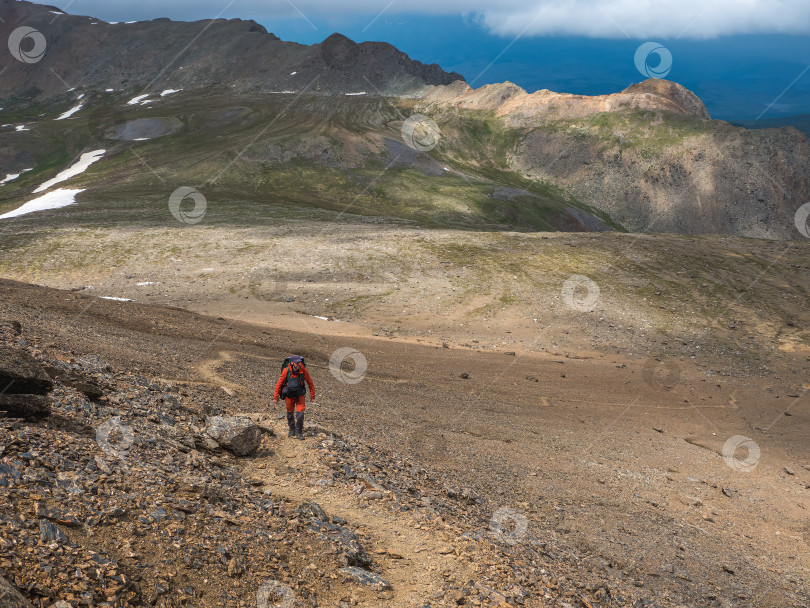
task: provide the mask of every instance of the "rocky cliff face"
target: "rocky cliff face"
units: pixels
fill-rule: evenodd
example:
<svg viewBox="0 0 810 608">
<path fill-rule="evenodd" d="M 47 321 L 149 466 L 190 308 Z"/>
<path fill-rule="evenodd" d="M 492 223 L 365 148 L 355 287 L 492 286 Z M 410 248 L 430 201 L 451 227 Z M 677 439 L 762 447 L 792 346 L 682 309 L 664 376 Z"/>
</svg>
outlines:
<svg viewBox="0 0 810 608">
<path fill-rule="evenodd" d="M 650 110 L 671 112 L 708 120 L 710 116 L 702 101 L 693 93 L 677 83 L 656 79 L 652 79 L 633 85 L 620 93 L 598 96 L 586 96 L 553 92 L 545 89 L 530 94 L 520 87 L 510 82 L 482 86 L 478 89 L 473 89 L 463 81 L 446 86 L 431 87 L 424 95 L 424 100 L 429 104 L 462 109 L 491 111 L 516 126 L 530 126 L 541 121 L 581 118 L 604 112 L 613 112 L 625 110 Z"/>
<path fill-rule="evenodd" d="M 473 89 L 461 82 L 431 88 L 424 97 L 422 111 L 442 113 L 470 110 L 492 113 L 512 133 L 513 144 L 505 151 L 508 167 L 532 179 L 544 181 L 566 189 L 579 200 L 602 211 L 631 231 L 705 234 L 720 233 L 762 238 L 804 239 L 794 226 L 795 211 L 810 198 L 810 141 L 794 128 L 748 130 L 712 119 L 698 96 L 675 82 L 652 79 L 634 85 L 617 94 L 590 97 L 542 91 L 530 94 L 510 82 Z"/>
<path fill-rule="evenodd" d="M 164 19 L 132 23 L 111 24 L 94 18 L 65 14 L 55 8 L 17 0 L 1 0 L 0 37 L 5 41 L 20 26 L 34 28 L 43 35 L 47 46 L 42 58 L 30 64 L 17 60 L 9 53 L 0 54 L 0 69 L 3 73 L 3 87 L 0 97 L 7 98 L 25 94 L 51 96 L 60 94 L 73 87 L 127 89 L 158 88 L 191 89 L 226 83 L 231 88 L 261 92 L 281 91 L 334 93 L 409 94 L 430 85 L 445 84 L 464 79 L 460 74 L 444 72 L 439 66 L 421 64 L 387 43 L 369 42 L 358 44 L 339 34 L 332 35 L 320 44 L 309 46 L 281 40 L 254 21 L 217 19 L 192 22 L 177 22 Z M 33 39 L 22 41 L 24 51 L 33 46 Z"/>
</svg>

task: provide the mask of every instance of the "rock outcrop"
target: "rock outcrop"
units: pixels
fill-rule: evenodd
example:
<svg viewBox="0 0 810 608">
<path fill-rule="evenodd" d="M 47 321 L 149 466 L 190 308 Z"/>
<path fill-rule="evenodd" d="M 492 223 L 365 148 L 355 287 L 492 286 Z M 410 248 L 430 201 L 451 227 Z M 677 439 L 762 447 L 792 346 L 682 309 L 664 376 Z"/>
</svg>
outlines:
<svg viewBox="0 0 810 608">
<path fill-rule="evenodd" d="M 493 111 L 496 116 L 503 117 L 511 124 L 526 126 L 539 120 L 562 119 L 576 119 L 600 113 L 633 109 L 673 112 L 709 121 L 710 116 L 704 104 L 694 93 L 677 83 L 658 79 L 650 79 L 633 85 L 618 93 L 596 96 L 588 96 L 554 92 L 544 89 L 530 94 L 520 87 L 510 82 L 487 85 L 474 89 L 462 81 L 450 85 L 431 87 L 423 97 L 425 102 L 439 106 L 473 110 Z"/>
<path fill-rule="evenodd" d="M 0 349 L 0 412 L 4 412 L 8 417 L 32 418 L 41 418 L 50 415 L 50 401 L 47 395 L 53 388 L 53 383 L 39 363 L 23 350 L 5 347 Z"/>
</svg>

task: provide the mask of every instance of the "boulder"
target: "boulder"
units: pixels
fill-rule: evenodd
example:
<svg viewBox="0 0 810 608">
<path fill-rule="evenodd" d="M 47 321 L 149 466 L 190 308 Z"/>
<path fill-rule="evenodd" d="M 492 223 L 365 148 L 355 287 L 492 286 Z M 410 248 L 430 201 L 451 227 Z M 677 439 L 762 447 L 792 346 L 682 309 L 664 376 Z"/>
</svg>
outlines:
<svg viewBox="0 0 810 608">
<path fill-rule="evenodd" d="M 32 394 L 45 395 L 53 389 L 53 383 L 40 364 L 26 352 L 14 348 L 0 347 L 0 394 Z"/>
<path fill-rule="evenodd" d="M 33 419 L 48 417 L 51 412 L 51 407 L 50 398 L 44 395 L 32 394 L 0 394 L 0 412 L 4 412 L 7 417 Z"/>
<path fill-rule="evenodd" d="M 1 576 L 0 577 L 0 608 L 33 608 L 32 604 L 22 596 L 18 590 Z"/>
<path fill-rule="evenodd" d="M 217 442 L 222 448 L 231 452 L 238 456 L 249 456 L 255 453 L 261 442 L 261 430 L 255 423 L 245 417 L 225 416 L 215 416 L 210 418 L 205 431 L 207 435 Z"/>
</svg>

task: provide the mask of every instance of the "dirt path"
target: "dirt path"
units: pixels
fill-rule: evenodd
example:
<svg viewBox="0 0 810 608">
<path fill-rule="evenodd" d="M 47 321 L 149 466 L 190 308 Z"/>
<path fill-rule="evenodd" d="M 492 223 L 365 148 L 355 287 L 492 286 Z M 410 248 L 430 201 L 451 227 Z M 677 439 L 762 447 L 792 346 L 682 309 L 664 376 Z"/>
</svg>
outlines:
<svg viewBox="0 0 810 608">
<path fill-rule="evenodd" d="M 312 481 L 325 473 L 329 469 L 320 458 L 315 446 L 316 438 L 310 437 L 304 442 L 285 437 L 276 443 L 276 447 L 270 456 L 250 461 L 243 469 L 244 476 L 264 480 L 264 486 L 272 495 L 286 498 L 296 503 L 307 500 L 317 502 L 329 516 L 337 516 L 345 520 L 362 538 L 364 547 L 379 568 L 379 574 L 392 585 L 392 594 L 385 604 L 393 608 L 411 608 L 441 590 L 446 574 L 452 572 L 458 575 L 471 569 L 469 563 L 458 560 L 460 542 L 449 533 L 440 535 L 424 526 L 410 513 L 393 513 L 387 509 L 391 496 L 371 500 L 355 493 L 343 486 L 333 485 L 311 485 Z M 283 421 L 276 424 L 276 432 L 279 437 L 286 435 L 286 427 Z"/>
</svg>

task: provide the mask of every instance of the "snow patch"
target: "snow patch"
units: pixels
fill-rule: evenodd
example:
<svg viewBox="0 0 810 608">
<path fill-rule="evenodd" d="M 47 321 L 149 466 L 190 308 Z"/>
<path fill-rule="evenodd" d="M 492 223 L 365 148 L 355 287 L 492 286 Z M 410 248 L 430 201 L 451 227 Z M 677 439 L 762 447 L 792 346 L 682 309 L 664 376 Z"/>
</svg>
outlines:
<svg viewBox="0 0 810 608">
<path fill-rule="evenodd" d="M 126 302 L 130 302 L 134 300 L 131 300 L 133 299 L 110 296 L 102 296 L 99 298 L 103 299 L 117 301 Z"/>
<path fill-rule="evenodd" d="M 145 286 L 157 284 L 157 282 L 149 281 L 145 282 L 139 282 L 135 284 L 138 286 Z"/>
<path fill-rule="evenodd" d="M 128 102 L 127 101 L 127 105 L 136 105 L 141 103 L 150 95 L 148 94 L 144 94 L 136 97 L 135 97 Z"/>
<path fill-rule="evenodd" d="M 114 92 L 114 89 L 113 88 L 109 88 L 104 91 L 106 92 Z"/>
<path fill-rule="evenodd" d="M 22 174 L 19 173 L 17 174 L 7 174 L 6 178 L 0 181 L 0 185 L 2 185 L 17 178 Z"/>
<path fill-rule="evenodd" d="M 81 98 L 85 97 L 85 94 L 84 93 L 82 94 L 77 97 L 77 101 L 83 99 Z"/>
<path fill-rule="evenodd" d="M 67 180 L 82 173 L 91 165 L 99 160 L 106 152 L 106 150 L 97 150 L 92 152 L 84 153 L 76 163 L 67 169 L 61 172 L 55 177 L 39 186 L 33 193 L 41 192 L 48 189 L 56 184 Z"/>
<path fill-rule="evenodd" d="M 19 125 L 14 129 L 18 132 L 27 131 L 31 131 L 24 125 Z"/>
<path fill-rule="evenodd" d="M 294 71 L 289 74 L 292 76 L 293 76 L 297 74 L 298 72 L 296 71 Z"/>
<path fill-rule="evenodd" d="M 24 204 L 20 207 L 7 213 L 0 215 L 0 219 L 12 218 L 34 212 L 60 208 L 76 203 L 75 199 L 76 195 L 84 191 L 83 189 L 59 189 L 32 200 Z"/>
<path fill-rule="evenodd" d="M 23 173 L 33 170 L 33 168 L 28 168 L 30 169 L 25 169 L 20 172 L 21 173 L 13 174 L 9 174 L 2 180 L 0 180 L 0 186 L 4 185 L 6 183 L 14 180 L 18 178 Z"/>
<path fill-rule="evenodd" d="M 82 109 L 83 105 L 84 104 L 80 104 L 75 107 L 67 111 L 57 118 L 54 120 L 62 120 L 66 119 L 70 117 L 77 112 Z"/>
<path fill-rule="evenodd" d="M 164 97 L 171 94 L 182 91 L 182 89 L 176 90 L 172 89 L 168 89 L 163 91 L 159 96 Z"/>
<path fill-rule="evenodd" d="M 368 93 L 364 92 L 357 92 L 353 93 L 347 93 L 344 95 L 349 96 L 356 96 L 365 95 Z"/>
</svg>

